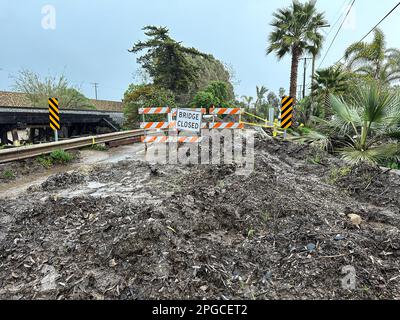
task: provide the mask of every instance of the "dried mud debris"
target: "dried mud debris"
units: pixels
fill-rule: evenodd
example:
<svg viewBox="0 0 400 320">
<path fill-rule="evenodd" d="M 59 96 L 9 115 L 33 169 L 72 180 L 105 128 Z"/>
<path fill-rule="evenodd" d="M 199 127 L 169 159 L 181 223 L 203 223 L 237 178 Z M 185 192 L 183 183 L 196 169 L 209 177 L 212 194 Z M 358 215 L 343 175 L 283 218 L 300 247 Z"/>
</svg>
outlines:
<svg viewBox="0 0 400 320">
<path fill-rule="evenodd" d="M 155 165 L 134 161 L 96 167 L 86 175 L 77 172 L 50 177 L 41 187 L 15 202 L 0 199 L 0 297 L 10 299 L 203 299 L 400 299 L 400 261 L 399 206 L 391 192 L 381 193 L 379 203 L 372 196 L 380 182 L 392 183 L 391 174 L 370 168 L 345 170 L 349 180 L 340 175 L 329 183 L 331 172 L 346 165 L 325 154 L 322 165 L 312 164 L 306 160 L 315 153 L 309 147 L 273 141 L 256 141 L 255 170 L 248 176 L 237 175 L 238 165 L 200 166 L 179 166 Z M 353 291 L 342 288 L 343 269 L 350 265 L 356 270 L 356 287 Z M 357 170 L 361 170 L 374 178 L 366 187 Z M 358 214 L 363 220 L 358 227 L 349 220 L 349 214 Z M 84 193 L 92 181 L 100 184 L 96 193 Z M 364 196 L 363 189 L 371 193 L 371 197 Z M 399 186 L 393 182 L 393 190 Z"/>
</svg>

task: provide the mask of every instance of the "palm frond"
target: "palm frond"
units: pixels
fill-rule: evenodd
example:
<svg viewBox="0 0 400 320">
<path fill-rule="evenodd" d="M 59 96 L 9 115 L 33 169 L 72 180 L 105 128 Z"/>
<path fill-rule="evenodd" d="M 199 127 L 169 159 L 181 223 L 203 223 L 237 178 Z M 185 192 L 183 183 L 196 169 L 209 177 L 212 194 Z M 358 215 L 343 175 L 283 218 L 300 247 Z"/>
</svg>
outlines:
<svg viewBox="0 0 400 320">
<path fill-rule="evenodd" d="M 366 150 L 361 150 L 357 149 L 352 146 L 346 147 L 339 150 L 341 155 L 342 159 L 351 164 L 357 164 L 361 162 L 367 162 L 373 164 L 377 164 L 383 161 L 398 159 L 400 150 L 397 143 L 390 143 L 384 144 L 378 146 L 372 147 Z"/>
</svg>

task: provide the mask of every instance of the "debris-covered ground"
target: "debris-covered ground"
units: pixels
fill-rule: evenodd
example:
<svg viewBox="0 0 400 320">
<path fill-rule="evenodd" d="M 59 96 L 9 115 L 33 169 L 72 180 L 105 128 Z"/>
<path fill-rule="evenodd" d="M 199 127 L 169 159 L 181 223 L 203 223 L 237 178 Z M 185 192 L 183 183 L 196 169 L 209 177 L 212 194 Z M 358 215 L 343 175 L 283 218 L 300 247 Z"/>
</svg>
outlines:
<svg viewBox="0 0 400 320">
<path fill-rule="evenodd" d="M 277 141 L 256 139 L 255 170 L 249 177 L 236 175 L 236 165 L 170 166 L 151 166 L 145 162 L 127 161 L 52 176 L 40 186 L 31 187 L 28 192 L 14 200 L 0 198 L 0 299 L 203 299 L 400 299 L 400 221 L 400 176 L 365 165 L 351 168 L 335 158 L 314 150 L 307 146 Z M 341 279 L 351 279 L 352 274 L 341 274 L 352 267 L 355 272 L 355 290 L 343 289 Z"/>
</svg>

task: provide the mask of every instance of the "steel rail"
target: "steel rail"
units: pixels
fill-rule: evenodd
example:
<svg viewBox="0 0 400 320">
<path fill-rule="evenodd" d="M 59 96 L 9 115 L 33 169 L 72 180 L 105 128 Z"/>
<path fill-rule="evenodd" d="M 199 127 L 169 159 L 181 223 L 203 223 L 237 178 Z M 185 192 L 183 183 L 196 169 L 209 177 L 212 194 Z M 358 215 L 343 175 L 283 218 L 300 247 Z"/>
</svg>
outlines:
<svg viewBox="0 0 400 320">
<path fill-rule="evenodd" d="M 12 161 L 20 160 L 47 154 L 59 149 L 66 150 L 74 149 L 89 146 L 96 144 L 109 142 L 119 140 L 135 137 L 142 136 L 145 134 L 146 130 L 140 129 L 138 130 L 124 131 L 92 136 L 77 138 L 56 142 L 45 143 L 41 144 L 18 147 L 0 150 L 0 163 L 4 163 Z"/>
</svg>

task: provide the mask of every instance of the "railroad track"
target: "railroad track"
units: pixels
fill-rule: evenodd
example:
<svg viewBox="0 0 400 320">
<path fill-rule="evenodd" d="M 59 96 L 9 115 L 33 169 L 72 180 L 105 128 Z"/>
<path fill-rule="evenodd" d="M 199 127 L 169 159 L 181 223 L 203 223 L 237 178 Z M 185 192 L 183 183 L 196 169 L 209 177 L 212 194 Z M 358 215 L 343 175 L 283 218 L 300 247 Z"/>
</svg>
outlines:
<svg viewBox="0 0 400 320">
<path fill-rule="evenodd" d="M 143 136 L 146 130 L 140 129 L 136 130 L 117 132 L 93 136 L 84 137 L 55 142 L 32 145 L 0 150 L 0 163 L 4 163 L 12 161 L 20 160 L 47 154 L 59 149 L 66 150 L 75 149 L 96 144 L 105 143 L 120 140 Z"/>
</svg>

